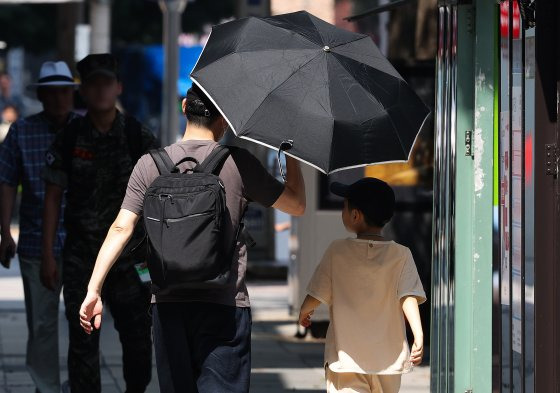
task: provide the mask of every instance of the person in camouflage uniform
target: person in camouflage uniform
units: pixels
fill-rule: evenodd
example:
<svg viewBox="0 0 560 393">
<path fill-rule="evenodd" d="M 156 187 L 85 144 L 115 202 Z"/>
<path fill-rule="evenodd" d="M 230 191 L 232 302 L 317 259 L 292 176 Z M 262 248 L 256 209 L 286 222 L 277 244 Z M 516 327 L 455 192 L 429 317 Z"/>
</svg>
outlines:
<svg viewBox="0 0 560 393">
<path fill-rule="evenodd" d="M 88 108 L 88 115 L 70 123 L 56 138 L 46 157 L 46 166 L 43 177 L 47 184 L 45 204 L 43 250 L 43 282 L 48 288 L 56 274 L 52 259 L 52 233 L 60 207 L 59 200 L 66 189 L 65 225 L 67 236 L 63 254 L 63 290 L 70 337 L 68 355 L 68 367 L 71 392 L 101 392 L 99 357 L 99 329 L 89 336 L 81 329 L 79 321 L 79 308 L 87 292 L 87 287 L 99 250 L 108 231 L 120 208 L 131 172 L 139 157 L 156 146 L 153 134 L 134 119 L 118 112 L 115 107 L 116 100 L 122 89 L 118 77 L 116 60 L 110 54 L 88 55 L 77 65 L 82 81 L 81 91 Z M 141 282 L 134 265 L 143 262 L 141 246 L 124 254 L 107 276 L 108 284 L 101 293 L 113 316 L 123 349 L 123 372 L 127 387 L 126 392 L 144 392 L 151 378 L 151 346 L 149 308 L 149 288 Z M 129 244 L 141 244 L 142 231 L 138 231 Z"/>
</svg>

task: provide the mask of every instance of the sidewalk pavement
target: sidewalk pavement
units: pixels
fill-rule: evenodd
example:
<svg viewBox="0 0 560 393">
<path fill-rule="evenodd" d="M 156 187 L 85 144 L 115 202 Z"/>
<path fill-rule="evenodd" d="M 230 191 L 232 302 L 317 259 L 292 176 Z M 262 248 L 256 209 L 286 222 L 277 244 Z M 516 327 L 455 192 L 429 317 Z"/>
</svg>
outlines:
<svg viewBox="0 0 560 393">
<path fill-rule="evenodd" d="M 287 310 L 288 289 L 285 282 L 258 281 L 250 284 L 249 291 L 253 307 L 252 372 L 251 393 L 276 393 L 285 392 L 318 393 L 325 391 L 322 366 L 323 342 L 312 338 L 300 339 L 295 338 L 296 326 L 294 318 L 289 316 Z M 0 393 L 34 393 L 34 386 L 25 366 L 25 350 L 27 335 L 23 297 L 23 291 L 17 261 L 13 262 L 11 270 L 0 269 Z M 101 360 L 103 392 L 111 393 L 124 392 L 124 383 L 122 375 L 121 347 L 109 313 L 104 318 L 101 339 Z M 403 376 L 402 393 L 429 393 L 429 367 L 417 367 L 414 372 Z M 67 379 L 66 358 L 66 350 L 68 343 L 67 325 L 61 304 L 59 315 L 60 357 L 62 380 Z M 158 392 L 157 374 L 154 366 L 152 382 L 147 392 Z"/>
</svg>

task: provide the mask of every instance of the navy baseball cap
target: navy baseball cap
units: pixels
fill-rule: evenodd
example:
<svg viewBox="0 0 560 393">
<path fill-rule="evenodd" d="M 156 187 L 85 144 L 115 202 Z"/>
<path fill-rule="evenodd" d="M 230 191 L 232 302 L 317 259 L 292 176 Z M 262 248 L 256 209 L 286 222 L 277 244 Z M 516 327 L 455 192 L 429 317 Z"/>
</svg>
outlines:
<svg viewBox="0 0 560 393">
<path fill-rule="evenodd" d="M 367 218 L 378 226 L 382 226 L 389 222 L 394 213 L 395 207 L 395 195 L 393 189 L 385 182 L 376 178 L 367 177 L 359 180 L 352 184 L 347 185 L 337 182 L 331 184 L 330 189 L 333 194 L 346 198 L 350 203 L 361 211 Z"/>
<path fill-rule="evenodd" d="M 114 78 L 119 79 L 118 64 L 117 59 L 112 54 L 106 53 L 100 54 L 90 54 L 76 64 L 79 73 L 82 81 L 84 81 L 96 75 L 103 75 Z"/>
</svg>

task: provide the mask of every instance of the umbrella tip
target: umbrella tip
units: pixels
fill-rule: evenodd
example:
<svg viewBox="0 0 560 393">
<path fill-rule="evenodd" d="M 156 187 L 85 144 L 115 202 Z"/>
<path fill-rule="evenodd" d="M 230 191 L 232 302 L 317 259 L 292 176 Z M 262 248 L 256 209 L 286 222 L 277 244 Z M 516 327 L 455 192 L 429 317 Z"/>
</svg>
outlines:
<svg viewBox="0 0 560 393">
<path fill-rule="evenodd" d="M 329 46 L 324 46 L 323 49 L 325 52 L 330 52 L 331 50 Z"/>
</svg>

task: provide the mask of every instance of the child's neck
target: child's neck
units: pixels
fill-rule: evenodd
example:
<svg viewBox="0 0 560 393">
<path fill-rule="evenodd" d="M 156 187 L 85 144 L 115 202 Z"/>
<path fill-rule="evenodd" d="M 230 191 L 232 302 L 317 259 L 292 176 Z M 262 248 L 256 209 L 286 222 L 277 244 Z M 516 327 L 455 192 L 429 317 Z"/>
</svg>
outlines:
<svg viewBox="0 0 560 393">
<path fill-rule="evenodd" d="M 382 228 L 376 227 L 366 227 L 356 233 L 358 239 L 367 240 L 383 240 L 385 239 L 383 235 L 381 234 Z"/>
</svg>

